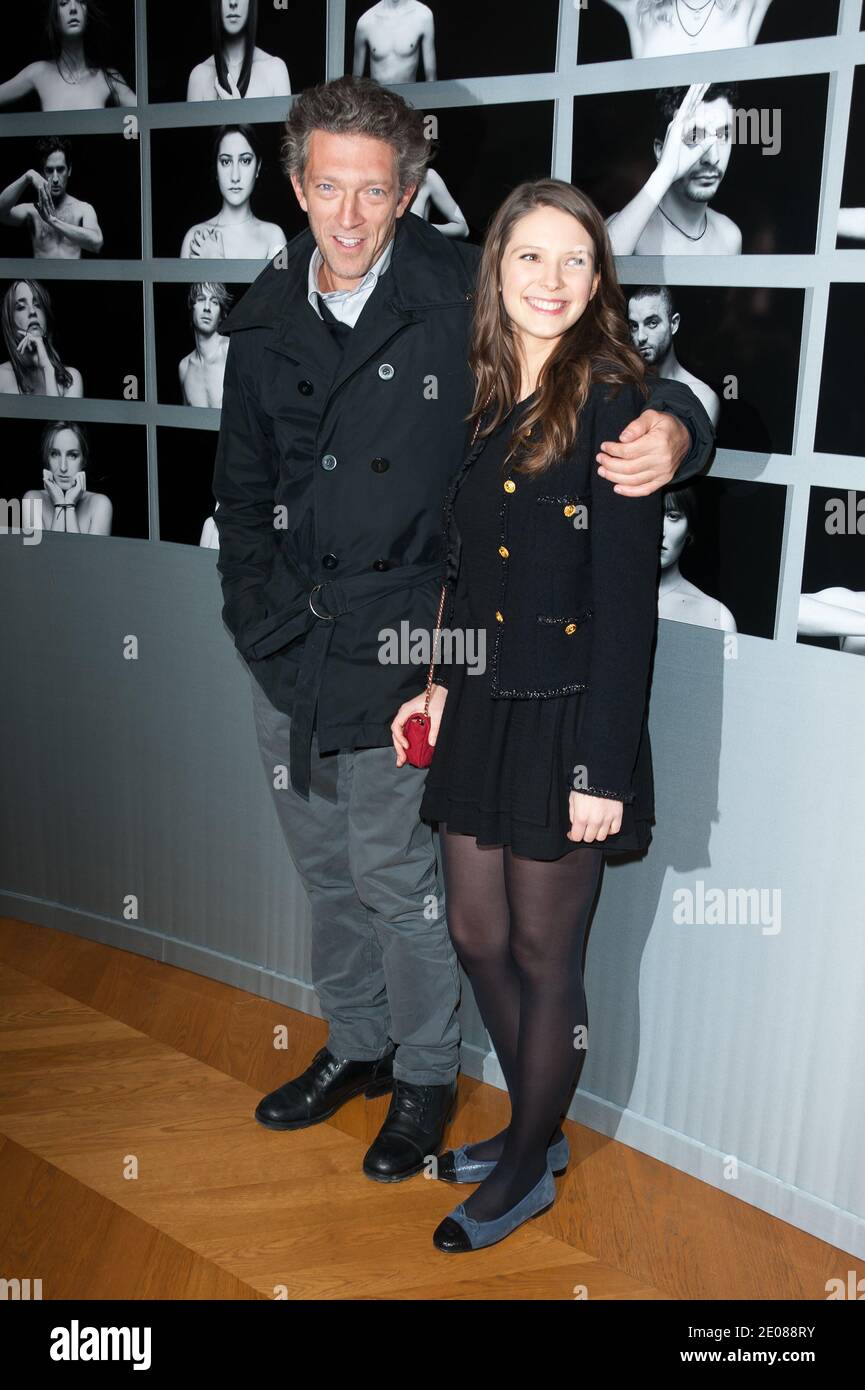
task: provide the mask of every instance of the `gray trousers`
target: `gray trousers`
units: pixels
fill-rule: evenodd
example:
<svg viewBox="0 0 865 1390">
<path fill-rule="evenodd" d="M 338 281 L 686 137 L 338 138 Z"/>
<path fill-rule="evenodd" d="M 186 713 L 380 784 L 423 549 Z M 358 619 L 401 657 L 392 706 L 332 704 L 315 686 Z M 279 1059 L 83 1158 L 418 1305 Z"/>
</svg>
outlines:
<svg viewBox="0 0 865 1390">
<path fill-rule="evenodd" d="M 416 1084 L 446 1084 L 459 1070 L 459 1027 L 455 1012 L 459 997 L 459 967 L 446 924 L 442 878 L 432 828 L 417 815 L 427 771 L 406 764 L 397 769 L 393 746 L 319 755 L 317 735 L 312 738 L 310 801 L 298 795 L 284 776 L 275 787 L 275 769 L 289 767 L 290 716 L 276 710 L 250 672 L 255 723 L 261 756 L 292 861 L 308 895 L 312 916 L 311 961 L 313 984 L 329 1028 L 327 1046 L 335 1056 L 375 1060 L 395 1042 L 394 1076 Z"/>
</svg>

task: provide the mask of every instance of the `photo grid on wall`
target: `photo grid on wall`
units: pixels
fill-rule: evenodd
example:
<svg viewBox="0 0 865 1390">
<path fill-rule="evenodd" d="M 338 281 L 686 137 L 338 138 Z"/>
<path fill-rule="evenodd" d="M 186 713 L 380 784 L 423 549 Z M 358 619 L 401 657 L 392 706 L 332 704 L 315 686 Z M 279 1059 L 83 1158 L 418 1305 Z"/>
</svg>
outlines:
<svg viewBox="0 0 865 1390">
<path fill-rule="evenodd" d="M 861 326 L 865 319 L 865 14 L 857 0 L 535 0 L 466 5 L 463 0 L 305 0 L 304 5 L 257 0 L 112 0 L 30 0 L 8 32 L 0 73 L 0 288 L 4 342 L 0 367 L 6 544 L 27 529 L 150 542 L 154 567 L 165 543 L 218 550 L 211 485 L 228 341 L 219 325 L 259 273 L 307 223 L 280 162 L 283 118 L 298 91 L 344 73 L 371 76 L 424 111 L 434 153 L 408 211 L 446 235 L 482 243 L 489 220 L 509 190 L 524 180 L 550 176 L 572 181 L 597 204 L 607 224 L 625 299 L 630 337 L 651 372 L 686 382 L 702 401 L 717 430 L 717 453 L 708 473 L 666 493 L 658 610 L 668 620 L 865 656 L 865 399 Z"/>
</svg>

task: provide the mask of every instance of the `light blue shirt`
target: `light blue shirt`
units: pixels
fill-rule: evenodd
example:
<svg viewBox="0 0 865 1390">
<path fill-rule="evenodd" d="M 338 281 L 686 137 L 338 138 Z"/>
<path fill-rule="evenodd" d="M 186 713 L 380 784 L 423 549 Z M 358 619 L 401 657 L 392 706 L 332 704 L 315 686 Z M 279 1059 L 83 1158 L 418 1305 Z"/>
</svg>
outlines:
<svg viewBox="0 0 865 1390">
<path fill-rule="evenodd" d="M 308 300 L 318 316 L 322 318 L 316 296 L 321 295 L 331 313 L 340 321 L 354 327 L 366 302 L 380 277 L 388 269 L 395 239 L 393 235 L 379 257 L 356 287 L 348 290 L 321 291 L 318 287 L 318 271 L 323 262 L 323 257 L 316 245 L 310 260 L 308 274 Z"/>
</svg>

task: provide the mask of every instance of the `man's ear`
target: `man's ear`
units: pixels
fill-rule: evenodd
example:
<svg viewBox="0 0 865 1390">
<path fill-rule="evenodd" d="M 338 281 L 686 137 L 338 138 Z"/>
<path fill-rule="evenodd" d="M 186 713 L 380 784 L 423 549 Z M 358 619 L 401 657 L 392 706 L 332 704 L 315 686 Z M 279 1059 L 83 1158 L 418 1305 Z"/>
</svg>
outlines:
<svg viewBox="0 0 865 1390">
<path fill-rule="evenodd" d="M 298 201 L 303 211 L 308 211 L 305 197 L 303 192 L 303 188 L 295 173 L 290 174 L 290 181 Z"/>
<path fill-rule="evenodd" d="M 407 186 L 399 200 L 397 207 L 396 214 L 397 218 L 401 217 L 412 200 L 418 187 L 418 183 L 412 183 Z"/>
</svg>

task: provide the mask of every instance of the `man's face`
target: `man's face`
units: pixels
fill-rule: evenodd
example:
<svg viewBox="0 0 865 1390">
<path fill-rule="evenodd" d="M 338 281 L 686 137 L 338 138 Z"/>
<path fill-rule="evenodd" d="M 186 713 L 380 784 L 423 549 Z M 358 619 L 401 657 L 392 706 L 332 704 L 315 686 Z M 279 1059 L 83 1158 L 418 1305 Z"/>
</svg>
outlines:
<svg viewBox="0 0 865 1390">
<path fill-rule="evenodd" d="M 221 317 L 221 310 L 218 298 L 215 292 L 208 288 L 202 288 L 198 293 L 194 303 L 192 316 L 194 328 L 203 334 L 209 335 L 215 332 Z"/>
<path fill-rule="evenodd" d="M 666 301 L 659 295 L 632 298 L 628 305 L 628 322 L 632 343 L 648 365 L 656 365 L 662 361 L 670 348 L 673 335 L 678 330 L 680 316 L 677 312 L 670 318 Z"/>
<path fill-rule="evenodd" d="M 682 138 L 688 148 L 699 144 L 709 136 L 713 137 L 700 159 L 675 185 L 685 198 L 697 203 L 708 203 L 715 195 L 726 172 L 732 150 L 733 132 L 733 109 L 726 96 L 698 104 L 694 118 L 683 127 Z M 655 141 L 656 157 L 660 156 L 662 142 Z"/>
<path fill-rule="evenodd" d="M 380 255 L 393 236 L 397 218 L 402 216 L 417 187 L 412 184 L 399 196 L 395 154 L 390 143 L 360 134 L 333 134 L 317 130 L 311 136 L 303 185 L 292 174 L 292 184 L 301 207 L 308 215 L 310 227 L 325 264 L 322 270 L 322 289 L 354 289 Z"/>
<path fill-rule="evenodd" d="M 52 196 L 56 199 L 65 194 L 69 176 L 69 170 L 67 166 L 65 155 L 60 151 L 55 151 L 47 157 L 42 168 L 42 174 L 49 186 Z"/>
</svg>

